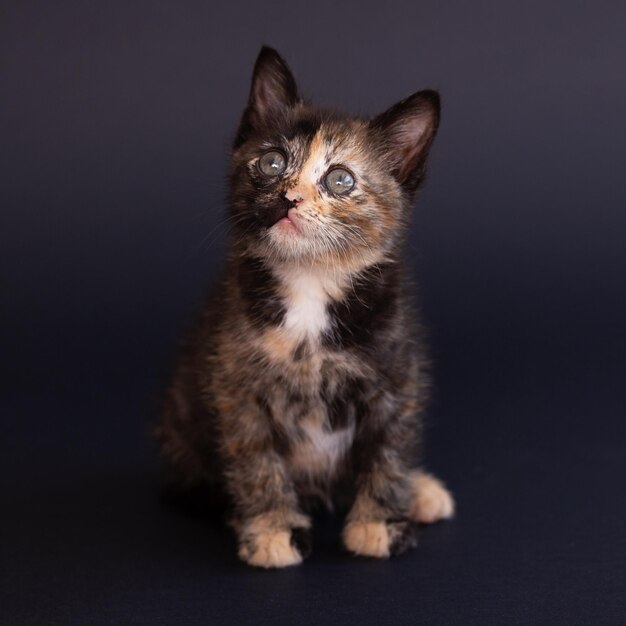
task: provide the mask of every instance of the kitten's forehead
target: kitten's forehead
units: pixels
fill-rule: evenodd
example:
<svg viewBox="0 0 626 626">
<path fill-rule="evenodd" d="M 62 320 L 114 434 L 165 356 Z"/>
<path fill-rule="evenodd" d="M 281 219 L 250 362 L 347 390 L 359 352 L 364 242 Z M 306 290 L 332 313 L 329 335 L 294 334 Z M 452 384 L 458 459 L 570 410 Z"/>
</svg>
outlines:
<svg viewBox="0 0 626 626">
<path fill-rule="evenodd" d="M 286 138 L 289 151 L 298 157 L 300 173 L 312 179 L 319 177 L 328 167 L 335 165 L 343 165 L 359 171 L 367 157 L 367 139 L 363 122 L 351 119 L 340 120 L 320 121 L 314 128 L 309 127 L 307 132 L 294 134 L 291 138 Z"/>
<path fill-rule="evenodd" d="M 314 129 L 305 134 L 299 134 L 294 137 L 295 141 L 305 143 L 309 157 L 326 158 L 333 160 L 342 159 L 363 151 L 365 136 L 363 123 L 359 120 L 347 119 L 321 121 Z"/>
</svg>

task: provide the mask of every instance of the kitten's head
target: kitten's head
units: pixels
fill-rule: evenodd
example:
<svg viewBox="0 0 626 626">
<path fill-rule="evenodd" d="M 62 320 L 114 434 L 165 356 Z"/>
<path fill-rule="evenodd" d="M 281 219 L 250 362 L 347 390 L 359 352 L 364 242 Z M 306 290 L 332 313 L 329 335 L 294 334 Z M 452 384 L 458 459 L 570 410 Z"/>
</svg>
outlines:
<svg viewBox="0 0 626 626">
<path fill-rule="evenodd" d="M 399 244 L 406 228 L 410 202 L 423 177 L 427 154 L 437 129 L 439 117 L 439 97 L 435 91 L 421 91 L 410 96 L 371 120 L 315 108 L 301 101 L 292 73 L 284 61 L 273 49 L 263 47 L 255 65 L 248 105 L 244 113 L 235 142 L 231 168 L 232 220 L 238 243 L 258 255 L 283 261 L 291 259 L 312 263 L 345 263 L 351 265 L 382 260 Z"/>
</svg>

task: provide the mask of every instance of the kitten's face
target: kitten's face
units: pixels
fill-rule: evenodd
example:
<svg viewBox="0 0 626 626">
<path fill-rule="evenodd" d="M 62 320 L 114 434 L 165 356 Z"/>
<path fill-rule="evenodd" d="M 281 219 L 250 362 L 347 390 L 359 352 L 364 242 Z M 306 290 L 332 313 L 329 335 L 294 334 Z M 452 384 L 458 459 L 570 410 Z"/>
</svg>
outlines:
<svg viewBox="0 0 626 626">
<path fill-rule="evenodd" d="M 348 261 L 352 256 L 372 255 L 389 248 L 401 229 L 404 215 L 401 190 L 389 171 L 389 165 L 373 144 L 365 122 L 351 119 L 322 117 L 301 105 L 291 111 L 287 123 L 271 127 L 238 150 L 235 157 L 236 168 L 233 194 L 235 219 L 248 240 L 260 251 L 278 258 L 316 258 Z"/>
<path fill-rule="evenodd" d="M 311 108 L 299 99 L 293 78 L 284 62 L 273 50 L 263 48 L 255 68 L 249 104 L 242 121 L 236 143 L 231 170 L 233 221 L 237 242 L 257 254 L 272 259 L 354 265 L 382 260 L 401 239 L 406 226 L 408 205 L 422 176 L 426 153 L 436 130 L 438 102 L 433 91 L 417 94 L 371 121 Z"/>
</svg>

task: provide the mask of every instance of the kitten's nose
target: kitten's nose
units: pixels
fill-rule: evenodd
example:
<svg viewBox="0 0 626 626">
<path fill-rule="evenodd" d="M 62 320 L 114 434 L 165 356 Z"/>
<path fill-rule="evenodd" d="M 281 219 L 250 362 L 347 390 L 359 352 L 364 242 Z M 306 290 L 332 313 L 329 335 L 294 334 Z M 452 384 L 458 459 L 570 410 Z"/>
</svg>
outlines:
<svg viewBox="0 0 626 626">
<path fill-rule="evenodd" d="M 290 201 L 296 206 L 302 202 L 304 200 L 300 193 L 295 190 L 289 190 L 286 194 L 285 192 L 285 197 Z"/>
<path fill-rule="evenodd" d="M 280 197 L 280 207 L 286 211 L 291 208 L 294 208 L 297 204 L 297 203 L 290 199 L 287 194 L 282 194 Z"/>
</svg>

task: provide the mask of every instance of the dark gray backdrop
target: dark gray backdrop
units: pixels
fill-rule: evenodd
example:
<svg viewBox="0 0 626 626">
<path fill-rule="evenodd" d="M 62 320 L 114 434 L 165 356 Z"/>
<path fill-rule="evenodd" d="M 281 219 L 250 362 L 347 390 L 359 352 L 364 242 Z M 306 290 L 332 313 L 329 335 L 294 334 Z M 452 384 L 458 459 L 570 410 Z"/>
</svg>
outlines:
<svg viewBox="0 0 626 626">
<path fill-rule="evenodd" d="M 5 2 L 0 7 L 0 90 L 1 472 L 3 494 L 0 610 L 10 624 L 269 623 L 621 623 L 625 610 L 624 478 L 626 474 L 625 375 L 626 184 L 624 175 L 626 94 L 623 2 L 248 2 Z M 443 100 L 442 126 L 432 154 L 428 179 L 416 208 L 409 251 L 429 327 L 437 385 L 428 421 L 428 465 L 447 480 L 460 502 L 457 521 L 424 531 L 419 550 L 387 564 L 349 559 L 338 550 L 336 522 L 321 520 L 313 558 L 301 569 L 263 574 L 238 565 L 231 535 L 206 521 L 172 511 L 159 504 L 157 456 L 148 439 L 149 426 L 181 332 L 219 266 L 224 250 L 224 182 L 229 145 L 246 98 L 253 61 L 262 43 L 276 47 L 288 60 L 305 95 L 317 102 L 371 115 L 421 87 L 440 88 Z"/>
</svg>

